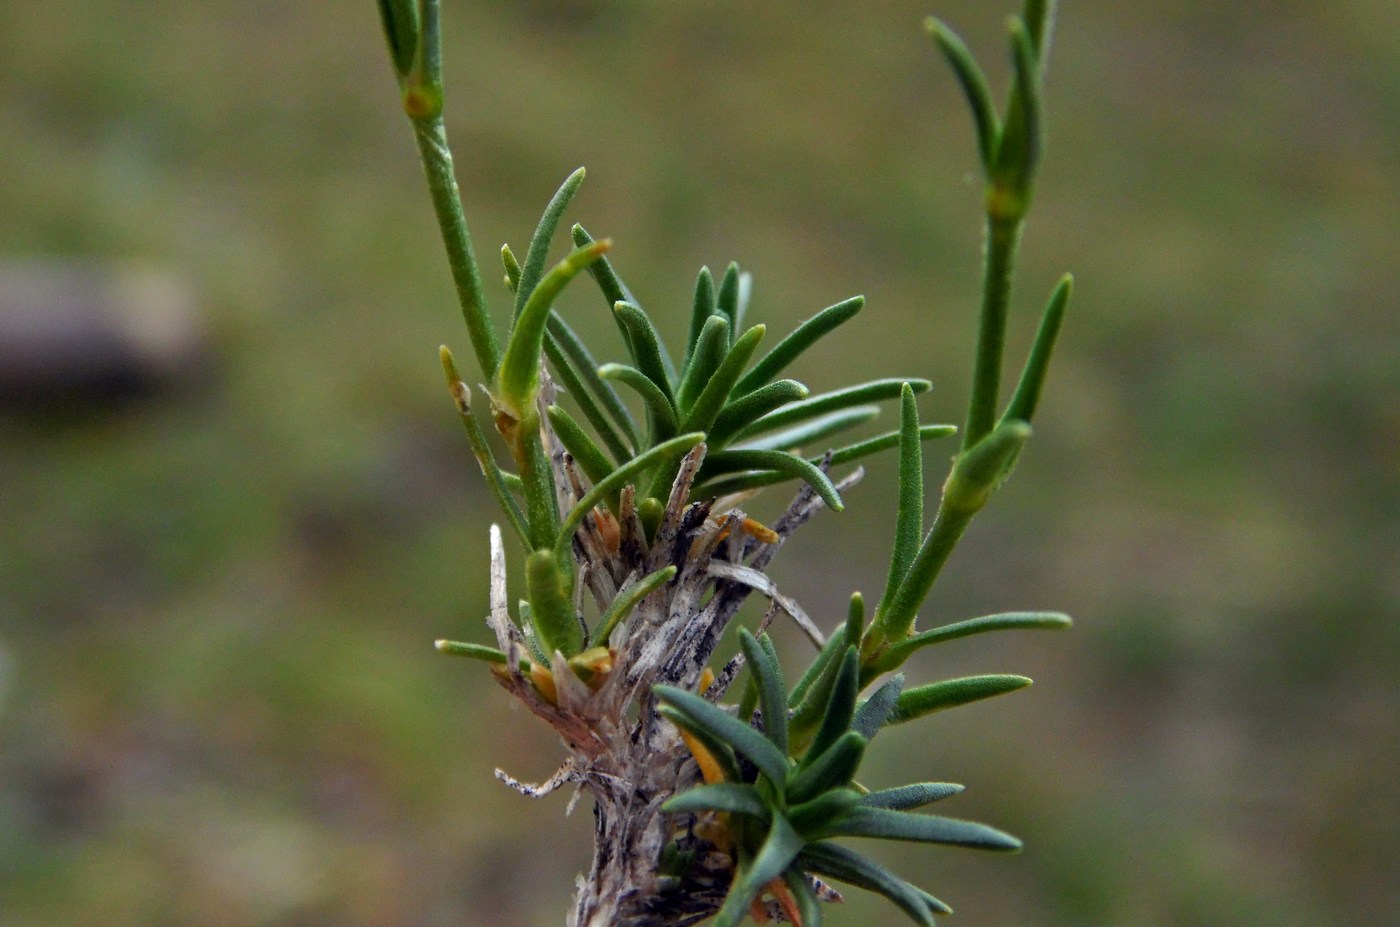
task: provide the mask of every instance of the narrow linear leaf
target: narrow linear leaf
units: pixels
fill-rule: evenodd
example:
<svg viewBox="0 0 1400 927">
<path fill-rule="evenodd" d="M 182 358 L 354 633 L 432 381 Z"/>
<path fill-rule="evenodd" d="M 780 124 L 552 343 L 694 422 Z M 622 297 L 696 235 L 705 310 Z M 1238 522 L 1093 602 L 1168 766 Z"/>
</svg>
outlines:
<svg viewBox="0 0 1400 927">
<path fill-rule="evenodd" d="M 421 24 L 416 0 L 379 0 L 378 5 L 392 63 L 401 81 L 411 70 L 418 51 Z"/>
<path fill-rule="evenodd" d="M 855 316 L 864 305 L 864 296 L 855 296 L 824 309 L 802 323 L 768 352 L 733 388 L 732 395 L 742 396 L 766 384 L 784 370 L 797 358 L 825 335 Z"/>
<path fill-rule="evenodd" d="M 966 98 L 973 115 L 979 152 L 984 170 L 990 171 L 995 156 L 1000 132 L 999 120 L 985 76 L 962 40 L 944 23 L 933 17 L 925 19 L 925 27 L 954 72 Z"/>
<path fill-rule="evenodd" d="M 757 685 L 763 717 L 764 733 L 779 751 L 786 755 L 788 751 L 788 739 L 786 689 L 781 669 L 772 650 L 764 646 L 747 629 L 741 628 L 739 634 L 741 647 L 751 674 Z"/>
<path fill-rule="evenodd" d="M 534 290 L 539 284 L 545 272 L 550 245 L 563 213 L 585 178 L 585 169 L 580 167 L 569 175 L 551 198 L 540 219 L 527 251 L 524 263 L 520 268 L 515 290 L 513 316 L 518 319 Z"/>
<path fill-rule="evenodd" d="M 521 267 L 509 245 L 503 244 L 501 250 L 501 256 L 504 273 L 504 282 L 512 293 L 518 293 L 521 275 Z"/>
<path fill-rule="evenodd" d="M 1012 201 L 1011 215 L 1023 216 L 1029 203 L 1032 181 L 1043 149 L 1039 66 L 1031 37 L 1025 23 L 1017 17 L 1011 17 L 1010 30 L 1015 79 L 992 171 L 993 184 L 1003 196 L 1009 196 Z"/>
<path fill-rule="evenodd" d="M 647 411 L 649 428 L 648 444 L 655 444 L 676 433 L 678 424 L 675 408 L 669 396 L 659 388 L 651 378 L 637 368 L 615 363 L 602 365 L 596 372 L 605 380 L 615 380 L 629 386 L 640 395 Z"/>
<path fill-rule="evenodd" d="M 788 404 L 804 399 L 809 393 L 807 387 L 795 380 L 783 379 L 766 385 L 731 402 L 718 414 L 709 432 L 715 447 L 722 447 L 732 437 L 762 417 Z"/>
<path fill-rule="evenodd" d="M 824 792 L 849 785 L 854 777 L 863 758 L 869 740 L 857 732 L 848 730 L 798 773 L 788 786 L 787 795 L 790 804 L 795 805 L 811 801 Z"/>
<path fill-rule="evenodd" d="M 815 464 L 803 458 L 780 451 L 746 450 L 725 450 L 709 456 L 702 469 L 702 480 L 735 470 L 766 469 L 784 472 L 809 484 L 833 511 L 841 511 L 844 506 L 834 486 L 827 475 Z"/>
<path fill-rule="evenodd" d="M 928 684 L 904 691 L 898 698 L 895 708 L 890 714 L 887 724 L 903 723 L 938 711 L 966 704 L 1021 689 L 1032 684 L 1032 679 L 1016 675 L 996 674 L 966 677 Z"/>
<path fill-rule="evenodd" d="M 825 673 L 828 666 L 840 655 L 845 655 L 847 629 L 843 626 L 835 631 L 794 686 L 788 698 L 788 706 L 793 709 L 802 704 L 814 684 Z"/>
<path fill-rule="evenodd" d="M 883 684 L 870 698 L 863 701 L 858 708 L 852 722 L 852 729 L 860 733 L 868 739 L 872 739 L 878 731 L 888 720 L 896 705 L 903 688 L 904 680 L 903 674 L 898 674 Z"/>
<path fill-rule="evenodd" d="M 766 821 L 770 815 L 769 809 L 755 786 L 743 783 L 724 782 L 697 786 L 670 799 L 662 805 L 662 810 L 668 813 L 695 813 L 715 811 L 745 815 Z"/>
<path fill-rule="evenodd" d="M 1050 360 L 1072 290 L 1073 280 L 1072 275 L 1066 274 L 1061 279 L 1050 298 L 1041 320 L 1030 352 L 1015 391 L 1002 417 L 1002 421 L 1021 420 L 1029 423 L 1036 410 Z"/>
<path fill-rule="evenodd" d="M 640 307 L 628 302 L 619 302 L 614 305 L 614 313 L 625 325 L 630 336 L 634 363 L 663 393 L 674 407 L 675 401 L 668 365 L 663 361 L 661 340 L 652 322 Z"/>
<path fill-rule="evenodd" d="M 907 382 L 915 393 L 923 393 L 932 387 L 931 382 L 926 380 L 909 380 L 893 378 L 874 381 L 822 394 L 794 403 L 767 415 L 739 431 L 739 437 L 746 437 L 784 427 L 833 411 L 896 397 L 900 395 L 903 385 Z"/>
<path fill-rule="evenodd" d="M 582 627 L 564 584 L 564 578 L 553 550 L 534 550 L 526 559 L 526 582 L 533 626 L 546 654 L 561 653 L 567 658 L 582 650 L 584 640 Z"/>
<path fill-rule="evenodd" d="M 854 591 L 851 596 L 848 605 L 848 612 L 844 627 L 847 640 L 854 642 L 861 642 L 865 623 L 865 608 L 864 599 L 860 591 Z"/>
<path fill-rule="evenodd" d="M 640 306 L 640 302 L 633 296 L 630 290 L 618 275 L 610 260 L 604 257 L 589 267 L 590 273 L 599 288 L 621 336 L 630 353 L 631 349 L 630 336 L 624 324 L 612 311 L 612 307 L 619 301 L 625 301 Z M 572 227 L 572 237 L 576 247 L 584 247 L 595 240 L 579 223 Z"/>
<path fill-rule="evenodd" d="M 626 406 L 613 388 L 596 374 L 598 365 L 584 343 L 560 315 L 552 312 L 548 325 L 548 331 L 555 345 L 572 363 L 572 370 L 598 401 L 623 435 L 606 436 L 614 430 L 605 424 L 599 425 L 588 412 L 583 400 L 584 390 L 574 386 L 575 397 L 611 448 L 615 443 L 621 448 L 626 440 L 632 450 L 623 449 L 618 458 L 620 462 L 630 457 L 641 444 L 635 423 Z"/>
<path fill-rule="evenodd" d="M 1071 626 L 1072 620 L 1068 615 L 1052 612 L 1010 612 L 978 617 L 923 631 L 891 646 L 888 652 L 889 661 L 882 660 L 881 664 L 899 665 L 915 652 L 925 647 L 964 637 L 993 631 L 1041 629 L 1063 629 Z"/>
<path fill-rule="evenodd" d="M 532 290 L 516 320 L 505 349 L 497 376 L 497 398 L 519 421 L 534 416 L 532 405 L 539 388 L 540 360 L 546 328 L 552 303 L 564 286 L 580 271 L 601 256 L 612 245 L 607 239 L 575 251 L 552 268 Z"/>
<path fill-rule="evenodd" d="M 923 463 L 917 407 L 912 389 L 906 384 L 901 393 L 901 419 L 898 479 L 899 486 L 892 554 L 882 601 L 890 601 L 916 555 L 923 536 Z"/>
<path fill-rule="evenodd" d="M 434 648 L 441 653 L 475 659 L 492 664 L 503 665 L 507 662 L 507 655 L 497 648 L 471 643 L 446 640 L 437 640 Z"/>
<path fill-rule="evenodd" d="M 730 349 L 712 375 L 707 379 L 693 405 L 686 414 L 681 427 L 685 430 L 701 430 L 708 431 L 724 406 L 733 384 L 739 377 L 765 334 L 766 328 L 761 324 L 753 327 L 737 338 Z"/>
<path fill-rule="evenodd" d="M 773 815 L 771 826 L 767 837 L 752 861 L 747 867 L 741 867 L 733 884 L 714 921 L 714 927 L 735 927 L 749 914 L 749 907 L 769 883 L 780 877 L 796 857 L 803 846 L 803 840 L 782 815 Z"/>
<path fill-rule="evenodd" d="M 715 291 L 713 277 L 708 266 L 702 266 L 697 277 L 690 322 L 686 345 L 686 352 L 682 366 L 683 370 L 689 370 L 702 331 L 715 311 Z"/>
<path fill-rule="evenodd" d="M 1023 846 L 1018 839 L 987 825 L 958 819 L 877 808 L 859 807 L 848 813 L 844 818 L 819 832 L 820 837 L 865 837 L 881 839 L 933 843 L 1002 851 L 1018 851 Z"/>
<path fill-rule="evenodd" d="M 806 846 L 799 857 L 799 864 L 805 869 L 882 895 L 892 902 L 923 927 L 935 927 L 934 912 L 942 914 L 951 913 L 951 909 L 867 857 L 839 845 L 823 842 Z"/>
<path fill-rule="evenodd" d="M 819 442 L 830 436 L 865 423 L 877 417 L 880 413 L 879 406 L 867 405 L 829 414 L 795 426 L 735 445 L 735 449 L 783 450 L 794 453 L 807 446 L 819 446 Z"/>
<path fill-rule="evenodd" d="M 992 493 L 1005 481 L 1012 465 L 1032 433 L 1028 423 L 1018 420 L 1007 420 L 998 425 L 985 437 L 956 458 L 943 490 L 942 509 L 946 513 L 969 517 L 982 509 Z"/>
<path fill-rule="evenodd" d="M 498 466 L 489 442 L 471 408 L 471 391 L 460 378 L 451 351 L 444 345 L 440 347 L 440 359 L 460 417 L 467 432 L 469 444 L 495 500 L 522 541 L 528 544 L 529 532 L 525 517 L 512 493 L 512 489 L 519 489 L 519 477 L 506 473 Z"/>
<path fill-rule="evenodd" d="M 791 478 L 788 474 L 770 470 L 762 470 L 705 483 L 701 488 L 707 493 L 717 496 L 744 491 L 784 482 Z M 899 432 L 892 432 L 832 451 L 831 466 L 838 466 L 896 446 L 900 437 Z M 949 425 L 927 425 L 920 428 L 921 441 L 947 437 L 956 433 L 956 427 Z M 820 463 L 823 457 L 806 458 L 815 465 Z M 750 446 L 746 441 L 744 450 Z"/>
<path fill-rule="evenodd" d="M 787 814 L 795 829 L 804 834 L 814 831 L 843 816 L 862 803 L 862 794 L 852 788 L 835 786 L 828 788 L 806 789 L 803 798 L 797 798 L 792 786 L 789 790 L 787 797 L 790 806 Z M 842 780 L 832 777 L 831 782 L 840 784 L 849 783 L 849 776 Z"/>
<path fill-rule="evenodd" d="M 731 330 L 738 331 L 738 307 L 740 274 L 739 265 L 735 262 L 731 262 L 727 267 L 718 287 L 716 297 L 716 311 L 725 316 L 730 323 Z"/>
<path fill-rule="evenodd" d="M 785 782 L 789 765 L 786 755 L 780 752 L 762 733 L 734 718 L 724 711 L 701 697 L 681 689 L 658 684 L 652 688 L 659 699 L 677 711 L 695 728 L 706 732 L 750 759 L 775 786 L 781 788 Z"/>
<path fill-rule="evenodd" d="M 797 904 L 801 927 L 822 927 L 823 920 L 820 900 L 808 879 L 798 866 L 791 866 L 783 873 L 783 878 Z"/>
<path fill-rule="evenodd" d="M 658 713 L 677 727 L 685 737 L 693 738 L 694 744 L 687 742 L 688 746 L 696 756 L 697 764 L 701 765 L 702 773 L 708 780 L 708 775 L 703 772 L 707 764 L 711 762 L 718 767 L 717 771 L 726 781 L 737 782 L 740 778 L 740 770 L 732 747 L 712 732 L 695 724 L 686 714 L 670 706 L 663 704 L 657 709 Z M 707 756 L 703 760 L 699 754 L 695 754 L 696 743 Z"/>
<path fill-rule="evenodd" d="M 802 762 L 803 767 L 809 766 L 838 741 L 849 729 L 854 716 L 855 704 L 859 689 L 859 667 L 858 648 L 853 644 L 848 646 L 844 654 L 823 711 L 821 723 Z"/>
<path fill-rule="evenodd" d="M 558 438 L 579 465 L 590 482 L 595 483 L 605 478 L 614 469 L 614 465 L 594 443 L 582 428 L 565 410 L 558 406 L 548 406 L 547 416 Z"/>
<path fill-rule="evenodd" d="M 734 316 L 734 329 L 738 330 L 743 327 L 752 296 L 753 284 L 753 279 L 751 274 L 747 272 L 740 272 L 738 282 L 738 289 L 735 303 Z"/>
<path fill-rule="evenodd" d="M 908 810 L 924 806 L 933 802 L 961 793 L 965 789 L 962 785 L 951 783 L 917 783 L 868 793 L 862 797 L 861 804 L 867 807 L 895 810 Z"/>
<path fill-rule="evenodd" d="M 648 575 L 620 591 L 600 618 L 596 632 L 589 638 L 592 645 L 607 645 L 613 631 L 621 621 L 627 617 L 639 602 L 652 592 L 675 577 L 677 569 L 673 564 Z"/>
<path fill-rule="evenodd" d="M 695 344 L 687 359 L 682 379 L 676 393 L 677 402 L 679 410 L 688 411 L 723 360 L 728 349 L 729 335 L 729 324 L 727 319 L 720 315 L 711 315 L 705 321 Z"/>
</svg>

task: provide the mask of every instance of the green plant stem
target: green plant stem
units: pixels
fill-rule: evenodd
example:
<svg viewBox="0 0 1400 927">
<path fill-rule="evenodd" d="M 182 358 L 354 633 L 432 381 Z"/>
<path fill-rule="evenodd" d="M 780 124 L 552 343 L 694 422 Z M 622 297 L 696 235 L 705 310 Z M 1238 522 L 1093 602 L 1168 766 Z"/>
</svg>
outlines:
<svg viewBox="0 0 1400 927">
<path fill-rule="evenodd" d="M 983 293 L 975 366 L 962 446 L 966 451 L 992 430 L 997 420 L 1001 372 L 1005 343 L 1005 330 L 1011 290 L 1011 278 L 1023 223 L 1022 216 L 1007 216 L 1000 213 L 996 194 L 989 190 L 984 262 Z"/>
<path fill-rule="evenodd" d="M 455 176 L 451 152 L 447 141 L 444 121 L 440 114 L 411 120 L 462 313 L 476 357 L 485 378 L 489 381 L 495 374 L 500 362 L 501 352 L 486 305 L 480 273 L 475 258 Z"/>
<path fill-rule="evenodd" d="M 882 602 L 867 634 L 862 656 L 868 665 L 885 642 L 898 642 L 911 634 L 917 611 L 975 513 L 970 510 L 951 512 L 941 506 L 934 523 L 890 602 Z"/>
</svg>

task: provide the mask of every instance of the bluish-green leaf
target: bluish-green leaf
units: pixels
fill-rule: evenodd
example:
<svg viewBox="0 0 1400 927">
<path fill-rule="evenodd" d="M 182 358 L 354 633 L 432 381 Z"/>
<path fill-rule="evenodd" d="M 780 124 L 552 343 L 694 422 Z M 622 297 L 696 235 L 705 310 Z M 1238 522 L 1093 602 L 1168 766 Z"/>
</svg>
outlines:
<svg viewBox="0 0 1400 927">
<path fill-rule="evenodd" d="M 829 414 L 795 426 L 745 441 L 741 444 L 735 445 L 735 449 L 749 449 L 782 450 L 795 453 L 804 447 L 825 449 L 819 442 L 830 436 L 850 429 L 878 417 L 880 410 L 879 406 L 868 405 Z"/>
<path fill-rule="evenodd" d="M 882 601 L 890 601 L 917 553 L 923 534 L 923 461 L 917 407 L 912 389 L 906 384 L 901 392 L 901 419 L 898 478 L 899 486 L 891 559 Z"/>
<path fill-rule="evenodd" d="M 686 362 L 681 382 L 675 393 L 679 410 L 688 411 L 722 362 L 728 350 L 729 338 L 729 321 L 721 315 L 711 315 L 705 321 L 695 344 Z"/>
<path fill-rule="evenodd" d="M 737 311 L 739 296 L 740 270 L 737 262 L 731 262 L 726 269 L 717 289 L 716 300 L 716 311 L 725 316 L 730 322 L 731 330 L 738 331 Z"/>
<path fill-rule="evenodd" d="M 973 115 L 979 152 L 984 171 L 991 171 L 1000 133 L 999 118 L 985 77 L 965 44 L 947 25 L 933 17 L 925 19 L 925 27 L 956 75 Z"/>
<path fill-rule="evenodd" d="M 637 305 L 625 301 L 614 304 L 615 315 L 625 325 L 630 337 L 634 363 L 666 396 L 674 407 L 675 399 L 669 366 L 663 358 L 663 348 L 661 339 L 648 315 Z"/>
<path fill-rule="evenodd" d="M 606 646 L 615 627 L 630 614 L 635 605 L 656 589 L 675 577 L 678 568 L 671 565 L 647 575 L 631 585 L 619 591 L 599 620 L 597 628 L 589 640 L 592 645 Z"/>
<path fill-rule="evenodd" d="M 534 550 L 526 559 L 526 582 L 534 627 L 547 656 L 557 651 L 568 657 L 580 652 L 583 644 L 583 630 L 563 583 L 564 579 L 554 552 L 548 549 Z"/>
<path fill-rule="evenodd" d="M 755 365 L 734 387 L 732 395 L 742 396 L 766 384 L 784 370 L 798 357 L 822 337 L 856 315 L 864 305 L 864 296 L 856 296 L 826 308 L 802 323 L 762 358 Z"/>
<path fill-rule="evenodd" d="M 805 671 L 791 691 L 788 698 L 789 708 L 796 708 L 805 701 L 810 689 L 826 671 L 827 667 L 837 660 L 838 655 L 844 655 L 846 648 L 846 629 L 843 625 L 832 635 Z M 825 694 L 821 701 L 825 701 Z"/>
<path fill-rule="evenodd" d="M 1021 849 L 1021 842 L 1010 835 L 984 824 L 957 819 L 876 808 L 858 807 L 837 822 L 819 832 L 819 837 L 865 837 L 881 839 L 933 843 L 1002 851 L 1015 851 Z"/>
<path fill-rule="evenodd" d="M 1041 320 L 1032 346 L 1016 389 L 1002 417 L 1002 421 L 1019 420 L 1030 422 L 1036 410 L 1051 356 L 1064 317 L 1065 311 L 1072 289 L 1073 279 L 1071 275 L 1066 274 L 1057 285 L 1050 298 Z"/>
<path fill-rule="evenodd" d="M 570 393 L 619 463 L 631 457 L 642 444 L 636 426 L 628 409 L 612 386 L 598 375 L 596 362 L 587 348 L 558 313 L 553 312 L 547 326 L 546 352 L 566 391 Z"/>
<path fill-rule="evenodd" d="M 527 302 L 544 275 L 550 245 L 563 213 L 585 178 L 585 169 L 581 167 L 570 174 L 548 203 L 540 219 L 526 254 L 515 289 L 514 317 L 518 318 L 524 310 Z"/>
<path fill-rule="evenodd" d="M 939 711 L 1018 690 L 1032 684 L 1032 680 L 1023 676 L 1000 674 L 993 674 L 958 678 L 919 686 L 902 692 L 886 724 L 902 723 Z"/>
<path fill-rule="evenodd" d="M 904 683 L 904 674 L 898 674 L 887 681 L 868 699 L 864 700 L 859 706 L 852 721 L 852 729 L 860 733 L 868 739 L 872 739 L 881 727 L 885 724 L 896 705 Z"/>
<path fill-rule="evenodd" d="M 804 869 L 883 895 L 923 927 L 935 927 L 934 912 L 942 914 L 951 913 L 951 909 L 865 856 L 838 845 L 823 842 L 809 845 L 800 854 L 799 863 Z"/>
<path fill-rule="evenodd" d="M 870 382 L 818 395 L 789 405 L 767 415 L 739 431 L 739 437 L 746 437 L 784 427 L 834 411 L 868 403 L 894 398 L 900 395 L 903 385 L 907 382 L 916 394 L 926 391 L 932 387 L 931 381 L 890 378 Z"/>
<path fill-rule="evenodd" d="M 803 767 L 809 766 L 838 741 L 850 728 L 854 715 L 856 698 L 859 690 L 859 665 L 858 648 L 852 643 L 843 655 L 828 698 L 824 706 L 821 723 L 802 762 Z"/>
<path fill-rule="evenodd" d="M 895 810 L 910 810 L 958 794 L 964 790 L 963 785 L 952 783 L 917 783 L 868 793 L 862 797 L 861 804 L 867 807 Z"/>
<path fill-rule="evenodd" d="M 496 648 L 472 643 L 447 640 L 437 640 L 434 648 L 441 653 L 473 659 L 497 665 L 505 665 L 508 655 Z"/>
<path fill-rule="evenodd" d="M 790 787 L 787 798 L 789 803 L 788 817 L 795 829 L 804 834 L 815 831 L 829 823 L 838 819 L 862 803 L 862 795 L 851 787 L 834 787 L 829 789 L 818 789 L 811 792 L 809 797 L 798 798 Z"/>
<path fill-rule="evenodd" d="M 806 386 L 794 380 L 784 379 L 773 382 L 728 403 L 716 418 L 708 433 L 714 446 L 721 447 L 748 426 L 777 409 L 805 398 L 809 392 Z"/>
<path fill-rule="evenodd" d="M 848 730 L 810 761 L 806 761 L 788 786 L 787 796 L 790 803 L 797 804 L 811 801 L 823 792 L 849 785 L 856 773 L 864 755 L 868 739 L 857 732 Z"/>
<path fill-rule="evenodd" d="M 1039 629 L 1062 629 L 1070 627 L 1072 622 L 1068 615 L 1052 612 L 1011 612 L 978 617 L 923 631 L 893 645 L 887 650 L 888 660 L 881 660 L 881 665 L 897 666 L 918 650 L 928 646 L 964 637 L 993 631 Z"/>
<path fill-rule="evenodd" d="M 669 813 L 696 813 L 714 811 L 746 815 L 765 821 L 770 817 L 770 811 L 758 790 L 753 784 L 727 782 L 697 786 L 671 798 L 662 805 L 662 810 Z"/>
<path fill-rule="evenodd" d="M 578 423 L 563 409 L 557 405 L 548 407 L 546 412 L 557 437 L 579 465 L 590 482 L 597 482 L 605 478 L 614 468 L 613 464 L 596 445 Z"/>
<path fill-rule="evenodd" d="M 820 901 L 805 874 L 796 866 L 789 866 L 782 876 L 797 904 L 801 927 L 822 927 L 822 913 Z"/>
<path fill-rule="evenodd" d="M 737 338 L 720 364 L 704 384 L 692 407 L 686 412 L 681 426 L 683 430 L 709 430 L 723 407 L 733 384 L 737 380 L 765 333 L 765 325 L 756 325 Z"/>
<path fill-rule="evenodd" d="M 689 370 L 702 331 L 715 311 L 715 291 L 713 278 L 708 266 L 703 266 L 698 274 L 694 293 L 691 317 L 682 369 Z M 727 328 L 728 320 L 724 319 Z"/>
<path fill-rule="evenodd" d="M 788 751 L 788 739 L 786 689 L 781 668 L 776 659 L 776 654 L 757 639 L 746 629 L 741 628 L 739 634 L 741 647 L 753 678 L 757 684 L 763 716 L 764 733 L 779 751 L 786 755 Z"/>
<path fill-rule="evenodd" d="M 796 857 L 803 846 L 803 839 L 782 815 L 773 816 L 767 837 L 752 861 L 746 866 L 741 866 L 725 900 L 714 921 L 714 927 L 736 927 L 748 914 L 750 905 L 769 883 L 780 877 Z"/>
<path fill-rule="evenodd" d="M 653 688 L 659 699 L 680 713 L 696 728 L 706 731 L 748 758 L 779 789 L 785 782 L 789 764 L 786 755 L 779 751 L 762 733 L 734 718 L 718 707 L 693 693 L 669 686 L 658 685 Z"/>
<path fill-rule="evenodd" d="M 676 432 L 678 424 L 675 408 L 669 396 L 657 386 L 653 380 L 637 368 L 622 364 L 610 363 L 597 368 L 598 375 L 605 380 L 616 380 L 634 389 L 641 397 L 647 410 L 649 429 L 648 443 L 653 445 L 665 440 Z"/>
<path fill-rule="evenodd" d="M 659 714 L 700 742 L 720 766 L 727 781 L 738 782 L 740 778 L 740 770 L 733 748 L 708 729 L 696 725 L 689 716 L 671 706 L 662 704 L 657 710 Z"/>
<path fill-rule="evenodd" d="M 803 458 L 780 451 L 746 450 L 725 450 L 708 456 L 702 469 L 702 479 L 708 480 L 714 476 L 738 470 L 765 469 L 786 473 L 809 484 L 833 511 L 841 511 L 844 506 L 837 491 L 827 475 L 815 464 Z"/>
</svg>

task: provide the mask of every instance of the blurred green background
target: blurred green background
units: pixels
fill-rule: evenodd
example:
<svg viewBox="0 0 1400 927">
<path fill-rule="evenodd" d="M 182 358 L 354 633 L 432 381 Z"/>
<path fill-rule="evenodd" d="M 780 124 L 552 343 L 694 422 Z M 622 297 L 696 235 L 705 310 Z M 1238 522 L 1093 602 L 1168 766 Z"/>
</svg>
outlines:
<svg viewBox="0 0 1400 927">
<path fill-rule="evenodd" d="M 435 636 L 485 640 L 485 537 L 494 513 L 443 388 L 434 350 L 445 341 L 469 357 L 406 122 L 400 116 L 372 2 L 0 0 L 0 256 L 156 262 L 195 284 L 212 351 L 194 382 L 121 406 L 0 412 L 0 923 L 10 926 L 557 924 L 588 849 L 589 812 L 519 798 L 491 779 L 494 766 L 540 780 L 563 754 L 542 725 L 510 704 L 479 667 L 434 655 Z M 1387 0 L 1150 4 L 1073 0 L 1062 7 L 1049 80 L 1050 145 L 1025 243 L 1012 335 L 1017 359 L 1055 277 L 1070 268 L 1079 284 L 1030 452 L 955 556 L 923 622 L 1022 608 L 1064 609 L 1078 619 L 1071 633 L 961 641 L 918 662 L 916 678 L 1006 670 L 1036 677 L 1032 690 L 885 735 L 874 776 L 949 779 L 971 786 L 948 812 L 1005 826 L 1029 844 L 1013 859 L 931 849 L 886 857 L 959 909 L 953 924 L 982 925 L 1351 925 L 1400 923 L 1400 405 L 1400 9 Z M 930 376 L 925 420 L 958 421 L 971 365 L 981 206 L 969 122 L 954 83 L 917 25 L 931 11 L 952 22 L 1004 86 L 1003 6 L 962 0 L 711 2 L 700 0 L 446 1 L 449 125 L 474 235 L 490 283 L 501 241 L 523 248 L 542 204 L 573 167 L 590 168 L 571 217 L 616 240 L 615 262 L 670 336 L 681 336 L 695 270 L 738 259 L 756 275 L 754 315 L 781 329 L 854 292 L 869 297 L 843 351 L 827 344 L 795 373 L 818 390 L 870 375 Z M 825 624 L 837 622 L 850 589 L 879 590 L 893 502 L 891 460 L 877 460 L 841 515 L 824 515 L 783 551 L 775 576 Z M 566 293 L 564 311 L 612 352 L 601 303 L 585 284 Z M 895 909 L 859 899 L 829 917 L 836 924 L 895 923 Z"/>
</svg>

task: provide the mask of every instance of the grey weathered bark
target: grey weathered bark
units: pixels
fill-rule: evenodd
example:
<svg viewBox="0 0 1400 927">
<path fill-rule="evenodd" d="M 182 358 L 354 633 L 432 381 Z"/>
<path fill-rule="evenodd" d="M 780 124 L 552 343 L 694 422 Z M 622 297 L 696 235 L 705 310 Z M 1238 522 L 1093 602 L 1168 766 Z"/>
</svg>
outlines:
<svg viewBox="0 0 1400 927">
<path fill-rule="evenodd" d="M 789 535 L 824 506 L 820 498 L 805 486 L 764 541 L 745 530 L 744 513 L 726 506 L 727 500 L 687 501 L 705 452 L 703 443 L 685 457 L 655 537 L 648 544 L 630 488 L 623 492 L 617 518 L 596 511 L 580 526 L 573 549 L 580 589 L 586 588 L 603 608 L 631 584 L 667 565 L 677 566 L 676 578 L 647 596 L 611 637 L 612 666 L 596 689 L 584 684 L 558 655 L 554 664 L 555 705 L 519 670 L 526 643 L 508 613 L 504 551 L 498 527 L 491 528 L 491 626 L 508 661 L 495 674 L 502 686 L 558 732 L 570 755 L 557 773 L 541 786 L 527 786 L 498 771 L 498 777 L 523 794 L 536 797 L 571 784 L 594 800 L 594 857 L 587 873 L 580 876 L 568 921 L 569 927 L 685 927 L 717 912 L 734 873 L 727 854 L 682 829 L 680 820 L 659 810 L 664 801 L 700 781 L 696 764 L 673 728 L 655 713 L 651 688 L 656 682 L 696 690 L 722 633 L 748 595 L 755 590 L 771 600 L 767 620 L 784 611 L 820 643 L 821 635 L 795 602 L 780 593 L 763 571 Z M 582 482 L 567 454 L 554 454 L 556 483 L 569 504 L 581 494 Z M 664 847 L 674 839 L 694 857 L 682 876 L 663 876 L 657 871 Z M 707 689 L 706 696 L 717 700 L 739 669 L 743 657 L 734 658 Z M 859 469 L 837 484 L 843 490 L 861 479 Z"/>
</svg>

